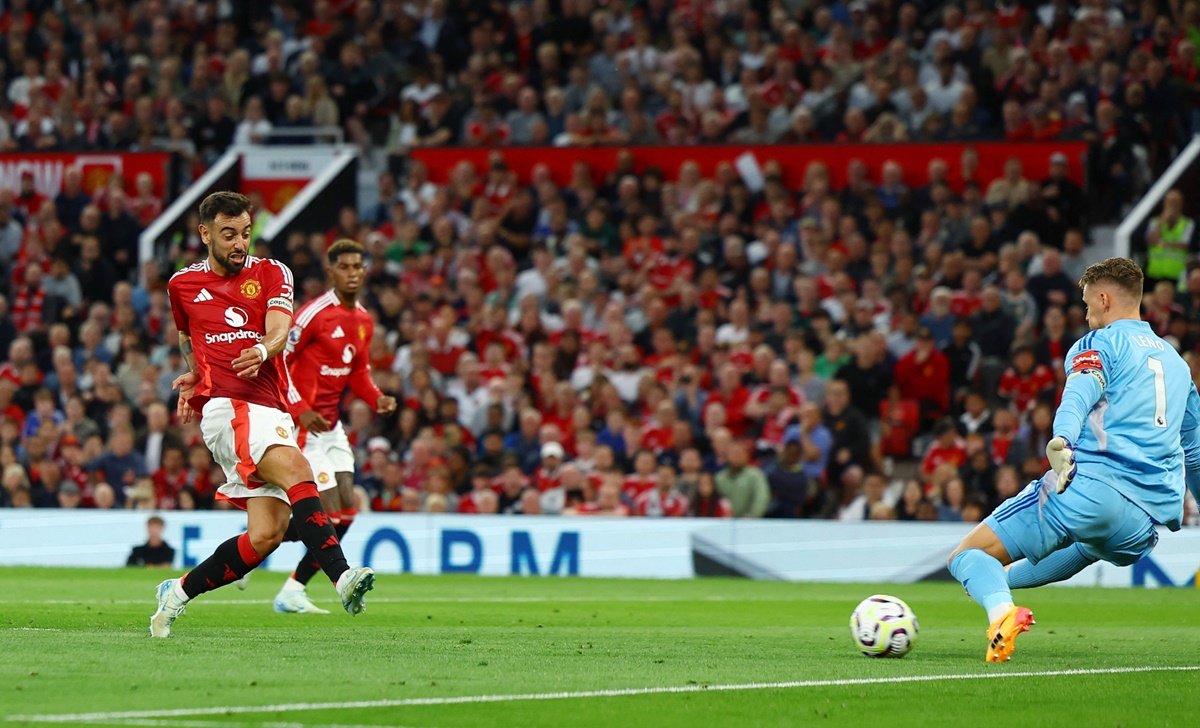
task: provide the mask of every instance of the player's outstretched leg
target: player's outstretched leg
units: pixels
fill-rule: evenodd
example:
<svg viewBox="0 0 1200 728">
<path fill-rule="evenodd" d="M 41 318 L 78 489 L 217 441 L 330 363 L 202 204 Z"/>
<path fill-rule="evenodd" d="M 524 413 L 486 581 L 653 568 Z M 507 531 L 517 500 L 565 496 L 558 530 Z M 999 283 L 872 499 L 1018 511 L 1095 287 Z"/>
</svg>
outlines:
<svg viewBox="0 0 1200 728">
<path fill-rule="evenodd" d="M 368 567 L 349 568 L 331 519 L 323 507 L 309 465 L 299 450 L 293 447 L 276 446 L 267 450 L 257 465 L 258 472 L 268 481 L 284 487 L 292 506 L 292 521 L 302 542 L 307 546 L 321 568 L 334 584 L 345 609 L 349 614 L 356 615 L 364 610 L 366 592 L 374 588 L 374 572 Z M 281 538 L 287 524 L 280 532 Z"/>
<path fill-rule="evenodd" d="M 1081 545 L 1076 543 L 1053 553 L 1040 560 L 1036 565 L 1026 559 L 1012 564 L 1006 571 L 1009 589 L 1033 588 L 1068 579 L 1099 560 L 1085 553 Z"/>
<path fill-rule="evenodd" d="M 312 603 L 306 592 L 306 586 L 321 568 L 315 554 L 310 551 L 306 553 L 284 584 L 273 602 L 274 610 L 281 613 L 306 613 L 327 614 L 328 612 Z M 353 472 L 334 472 L 334 487 L 319 492 L 322 504 L 334 524 L 335 533 L 340 543 L 358 511 L 352 508 L 343 509 L 343 504 L 354 504 Z M 294 523 L 289 529 L 289 535 L 285 540 L 301 540 Z"/>
<path fill-rule="evenodd" d="M 1034 623 L 1032 612 L 1026 608 L 1014 606 L 1004 564 L 1010 560 L 1002 543 L 988 525 L 980 524 L 961 544 L 949 562 L 950 573 L 962 584 L 969 595 L 987 611 L 990 624 L 987 633 L 988 645 L 984 660 L 990 662 L 1008 661 L 1015 648 L 1015 638 Z"/>
<path fill-rule="evenodd" d="M 287 507 L 278 498 L 252 498 L 248 504 L 248 531 L 223 542 L 208 558 L 179 579 L 172 579 L 162 582 L 157 589 L 158 608 L 151 618 L 150 632 L 153 637 L 164 638 L 169 636 L 173 622 L 184 613 L 187 602 L 201 594 L 234 582 L 243 577 L 264 560 L 280 544 L 287 522 Z"/>
<path fill-rule="evenodd" d="M 321 569 L 315 555 L 308 550 L 284 583 L 273 601 L 273 610 L 278 613 L 329 614 L 328 610 L 323 609 L 314 604 L 309 598 L 306 591 L 306 585 Z M 347 527 L 343 524 L 341 512 L 322 493 L 322 502 L 334 525 L 335 534 L 340 542 Z M 300 541 L 298 530 L 293 522 L 284 540 Z"/>
</svg>

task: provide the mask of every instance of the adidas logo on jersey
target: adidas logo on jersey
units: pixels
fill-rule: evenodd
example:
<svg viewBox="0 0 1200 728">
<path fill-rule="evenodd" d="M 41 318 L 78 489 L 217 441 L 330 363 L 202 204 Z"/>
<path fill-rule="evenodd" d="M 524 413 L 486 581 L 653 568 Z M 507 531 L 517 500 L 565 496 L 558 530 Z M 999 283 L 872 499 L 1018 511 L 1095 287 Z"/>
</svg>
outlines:
<svg viewBox="0 0 1200 728">
<path fill-rule="evenodd" d="M 335 328 L 330 337 L 334 339 L 339 338 L 345 338 L 345 333 L 340 325 Z"/>
<path fill-rule="evenodd" d="M 202 288 L 198 295 L 193 299 L 193 302 L 200 302 L 209 301 L 213 300 L 213 297 L 206 289 Z"/>
</svg>

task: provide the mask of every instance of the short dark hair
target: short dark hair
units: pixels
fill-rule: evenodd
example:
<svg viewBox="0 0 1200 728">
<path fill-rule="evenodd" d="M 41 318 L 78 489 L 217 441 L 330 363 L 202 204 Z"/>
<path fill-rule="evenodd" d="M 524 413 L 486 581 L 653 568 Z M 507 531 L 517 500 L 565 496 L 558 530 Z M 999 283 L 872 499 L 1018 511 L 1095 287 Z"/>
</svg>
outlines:
<svg viewBox="0 0 1200 728">
<path fill-rule="evenodd" d="M 220 191 L 208 195 L 201 203 L 199 209 L 200 222 L 207 226 L 213 223 L 217 215 L 222 214 L 228 217 L 237 217 L 244 213 L 252 213 L 253 207 L 248 198 L 236 192 Z"/>
<path fill-rule="evenodd" d="M 161 517 L 157 516 L 151 516 L 147 522 L 147 526 L 152 525 L 165 526 L 165 521 Z"/>
<path fill-rule="evenodd" d="M 336 241 L 329 249 L 327 253 L 328 262 L 332 265 L 337 263 L 339 257 L 344 254 L 352 254 L 365 255 L 365 248 L 359 243 L 351 239 L 342 238 Z"/>
<path fill-rule="evenodd" d="M 1140 267 L 1132 260 L 1122 257 L 1112 257 L 1088 266 L 1078 282 L 1078 286 L 1082 289 L 1086 285 L 1104 282 L 1110 282 L 1127 294 L 1133 299 L 1140 300 L 1144 286 L 1144 274 Z"/>
</svg>

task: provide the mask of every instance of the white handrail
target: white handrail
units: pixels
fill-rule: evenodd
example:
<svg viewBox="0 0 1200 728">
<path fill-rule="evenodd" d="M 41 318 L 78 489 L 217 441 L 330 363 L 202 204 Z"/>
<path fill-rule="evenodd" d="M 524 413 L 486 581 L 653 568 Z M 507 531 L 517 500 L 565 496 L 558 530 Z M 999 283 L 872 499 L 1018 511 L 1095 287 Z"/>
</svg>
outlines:
<svg viewBox="0 0 1200 728">
<path fill-rule="evenodd" d="M 1114 256 L 1130 258 L 1132 234 L 1138 229 L 1174 184 L 1200 155 L 1200 134 L 1197 134 L 1179 154 L 1163 174 L 1151 187 L 1118 226 L 1114 234 Z"/>
<path fill-rule="evenodd" d="M 282 127 L 274 127 L 262 135 L 272 140 L 279 139 L 286 139 L 298 137 L 330 137 L 335 141 L 331 142 L 338 145 L 344 144 L 345 131 L 339 126 L 316 126 L 294 127 L 284 126 Z M 274 146 L 270 144 L 254 143 L 248 143 L 237 146 L 245 147 L 262 146 Z"/>
</svg>

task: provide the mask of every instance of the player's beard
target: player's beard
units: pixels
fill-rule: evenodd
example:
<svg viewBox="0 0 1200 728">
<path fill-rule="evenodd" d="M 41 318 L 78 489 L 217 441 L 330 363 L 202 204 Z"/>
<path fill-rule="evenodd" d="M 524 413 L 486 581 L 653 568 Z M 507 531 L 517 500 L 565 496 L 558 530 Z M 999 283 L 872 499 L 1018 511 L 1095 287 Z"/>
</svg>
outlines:
<svg viewBox="0 0 1200 728">
<path fill-rule="evenodd" d="M 246 259 L 246 254 L 242 254 L 241 260 L 237 262 L 232 261 L 229 255 L 222 255 L 214 249 L 212 252 L 213 257 L 220 266 L 231 273 L 236 275 L 242 271 L 245 265 Z"/>
</svg>

